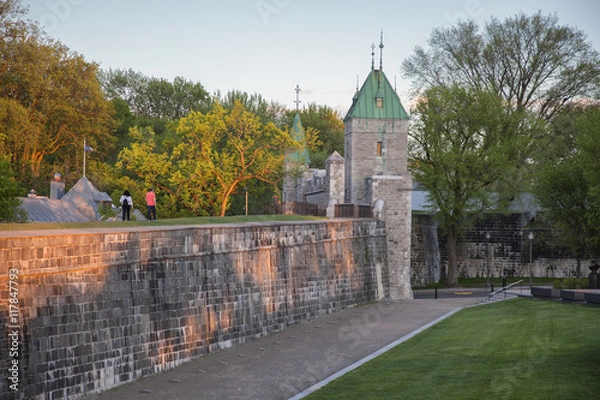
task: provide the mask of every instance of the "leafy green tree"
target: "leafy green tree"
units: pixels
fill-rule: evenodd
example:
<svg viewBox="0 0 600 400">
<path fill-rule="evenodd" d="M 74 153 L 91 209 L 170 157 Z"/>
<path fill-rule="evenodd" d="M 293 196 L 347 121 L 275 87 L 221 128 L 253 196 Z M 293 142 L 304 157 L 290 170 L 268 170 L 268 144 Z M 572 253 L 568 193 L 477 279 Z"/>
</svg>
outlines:
<svg viewBox="0 0 600 400">
<path fill-rule="evenodd" d="M 578 271 L 583 257 L 600 255 L 600 215 L 597 210 L 600 206 L 600 180 L 597 173 L 600 163 L 597 158 L 600 150 L 597 139 L 600 132 L 600 107 L 592 106 L 566 109 L 553 120 L 554 142 L 543 154 L 543 158 L 538 161 L 535 177 L 534 192 L 537 201 L 555 230 L 561 244 L 567 246 L 578 259 Z"/>
<path fill-rule="evenodd" d="M 172 82 L 162 78 L 149 77 L 132 70 L 110 69 L 101 71 L 100 79 L 104 93 L 111 99 L 120 99 L 126 102 L 133 114 L 139 117 L 144 117 L 154 120 L 172 121 L 180 118 L 193 111 L 205 111 L 209 105 L 209 98 L 208 94 L 202 85 L 188 80 L 182 77 L 176 77 Z M 145 126 L 151 125 L 145 122 Z"/>
<path fill-rule="evenodd" d="M 342 155 L 344 154 L 344 124 L 339 113 L 328 106 L 317 105 L 316 103 L 311 103 L 299 112 L 309 146 L 309 154 L 312 168 L 325 168 L 325 161 L 335 150 Z M 296 111 L 288 111 L 288 126 L 291 126 Z"/>
<path fill-rule="evenodd" d="M 178 169 L 171 177 L 172 186 L 178 188 L 179 196 L 186 205 L 200 215 L 225 215 L 233 195 L 238 188 L 252 181 L 259 181 L 276 186 L 282 178 L 284 152 L 296 146 L 288 133 L 278 128 L 271 122 L 263 123 L 258 116 L 246 110 L 240 102 L 236 102 L 231 110 L 227 110 L 217 103 L 208 114 L 194 112 L 179 121 L 176 128 L 180 141 L 173 151 L 173 164 Z"/>
<path fill-rule="evenodd" d="M 578 271 L 581 271 L 581 259 L 589 254 L 588 241 L 594 231 L 594 227 L 590 225 L 592 221 L 590 217 L 594 211 L 589 185 L 585 178 L 581 163 L 572 158 L 563 160 L 545 163 L 537 172 L 534 188 L 534 194 L 538 204 L 544 211 L 544 218 L 549 221 L 555 233 L 559 236 L 560 244 L 569 248 L 576 257 L 578 264 Z"/>
<path fill-rule="evenodd" d="M 224 109 L 233 109 L 236 103 L 240 103 L 247 111 L 259 117 L 260 121 L 264 124 L 271 122 L 275 124 L 278 128 L 284 129 L 289 126 L 285 117 L 286 110 L 283 105 L 274 101 L 268 101 L 261 95 L 256 93 L 252 94 L 238 90 L 232 90 L 223 95 L 217 91 L 211 100 L 213 108 L 216 104 L 220 104 Z"/>
<path fill-rule="evenodd" d="M 458 285 L 457 250 L 457 240 L 466 221 L 478 212 L 499 207 L 498 197 L 493 195 L 494 189 L 510 187 L 499 185 L 512 175 L 515 162 L 513 156 L 517 148 L 523 158 L 532 148 L 531 137 L 536 124 L 524 113 L 511 112 L 508 105 L 499 97 L 492 93 L 452 86 L 448 87 L 434 87 L 427 90 L 413 109 L 414 122 L 409 135 L 410 169 L 416 181 L 422 184 L 429 194 L 429 202 L 441 220 L 441 227 L 445 233 L 448 255 L 448 285 L 453 286 Z"/>
<path fill-rule="evenodd" d="M 134 143 L 121 151 L 117 166 L 130 173 L 132 178 L 143 181 L 145 187 L 158 187 L 157 196 L 164 196 L 162 208 L 166 206 L 169 215 L 182 215 L 180 207 L 197 216 L 225 215 L 231 204 L 233 195 L 239 192 L 243 187 L 252 188 L 254 194 L 262 190 L 257 183 L 276 186 L 282 178 L 284 152 L 295 146 L 287 131 L 279 129 L 271 122 L 263 123 L 258 116 L 244 109 L 242 103 L 236 102 L 229 111 L 217 103 L 209 113 L 193 112 L 175 123 L 173 130 L 160 140 L 150 128 L 133 128 L 130 132 Z"/>
<path fill-rule="evenodd" d="M 581 116 L 576 125 L 577 129 L 576 145 L 579 152 L 577 160 L 583 173 L 583 177 L 589 186 L 589 196 L 591 203 L 590 211 L 587 222 L 589 228 L 588 244 L 592 253 L 596 256 L 600 255 L 600 177 L 598 171 L 600 171 L 600 142 L 598 139 L 600 136 L 600 107 L 597 105 Z"/>
<path fill-rule="evenodd" d="M 403 62 L 402 69 L 405 75 L 413 80 L 417 89 L 435 86 L 449 86 L 456 84 L 478 90 L 486 89 L 502 97 L 517 110 L 526 108 L 549 120 L 574 99 L 590 96 L 598 89 L 598 78 L 600 74 L 600 57 L 583 31 L 569 26 L 559 25 L 556 15 L 544 16 L 539 12 L 531 17 L 522 13 L 501 21 L 493 17 L 481 31 L 475 21 L 461 22 L 452 27 L 435 29 L 428 40 L 429 51 L 417 46 L 413 54 Z"/>
<path fill-rule="evenodd" d="M 97 68 L 95 64 L 86 62 L 83 57 L 72 52 L 66 46 L 42 35 L 33 23 L 23 22 L 24 12 L 17 1 L 9 1 L 0 5 L 0 13 L 8 12 L 8 16 L 4 14 L 0 19 L 3 25 L 0 30 L 5 37 L 0 43 L 0 130 L 3 134 L 1 149 L 15 167 L 19 180 L 25 185 L 31 184 L 39 177 L 44 179 L 44 188 L 47 184 L 45 175 L 49 166 L 60 170 L 68 178 L 72 170 L 81 176 L 84 138 L 98 151 L 111 145 L 111 138 L 108 132 L 112 129 L 112 105 L 105 100 L 96 76 Z"/>
<path fill-rule="evenodd" d="M 20 203 L 17 197 L 19 194 L 19 189 L 18 184 L 15 178 L 8 159 L 5 157 L 0 158 L 0 221 L 9 222 L 18 222 L 27 218 L 23 210 L 19 207 Z"/>
</svg>

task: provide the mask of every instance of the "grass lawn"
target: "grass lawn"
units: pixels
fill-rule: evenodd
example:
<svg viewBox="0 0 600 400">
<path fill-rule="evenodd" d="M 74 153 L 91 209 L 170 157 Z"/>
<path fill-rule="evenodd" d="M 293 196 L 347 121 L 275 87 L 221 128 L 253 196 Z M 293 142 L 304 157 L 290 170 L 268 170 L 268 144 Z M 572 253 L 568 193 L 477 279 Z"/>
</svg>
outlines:
<svg viewBox="0 0 600 400">
<path fill-rule="evenodd" d="M 486 278 L 459 278 L 459 287 L 466 288 L 484 288 L 486 285 Z M 533 277 L 533 286 L 552 286 L 555 281 L 560 278 Z M 509 285 L 518 281 L 522 281 L 523 282 L 515 287 L 517 288 L 520 286 L 529 287 L 529 276 L 525 277 L 511 277 L 506 279 L 506 284 Z M 501 288 L 504 280 L 500 277 L 490 277 L 490 285 L 493 285 L 495 289 Z M 443 288 L 447 287 L 446 281 L 442 280 L 439 284 L 432 284 L 422 287 L 413 287 L 413 289 L 432 289 L 436 286 L 439 288 Z"/>
<path fill-rule="evenodd" d="M 600 397 L 600 308 L 553 301 L 516 299 L 464 309 L 377 358 L 343 376 L 307 397 L 308 400 L 327 399 L 504 399 L 591 399 Z"/>
<path fill-rule="evenodd" d="M 164 219 L 159 218 L 156 222 L 144 221 L 101 221 L 70 223 L 44 223 L 40 222 L 30 223 L 0 223 L 0 231 L 42 230 L 55 229 L 74 229 L 97 228 L 116 228 L 142 226 L 162 226 L 185 225 L 196 225 L 217 224 L 232 223 L 255 222 L 286 221 L 295 221 L 325 219 L 321 217 L 291 215 L 249 215 L 247 216 L 204 217 L 188 218 Z"/>
</svg>

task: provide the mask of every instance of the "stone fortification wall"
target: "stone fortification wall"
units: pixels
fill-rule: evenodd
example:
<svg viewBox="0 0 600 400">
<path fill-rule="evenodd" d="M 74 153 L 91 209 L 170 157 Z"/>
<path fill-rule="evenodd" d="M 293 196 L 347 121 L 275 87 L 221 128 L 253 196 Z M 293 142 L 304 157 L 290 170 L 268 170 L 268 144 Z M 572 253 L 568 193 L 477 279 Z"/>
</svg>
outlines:
<svg viewBox="0 0 600 400">
<path fill-rule="evenodd" d="M 85 393 L 102 390 L 173 367 L 195 357 L 267 334 L 302 320 L 389 295 L 385 230 L 379 221 L 338 221 L 226 225 L 177 229 L 143 228 L 112 232 L 45 234 L 32 237 L 0 238 L 0 369 L 0 391 L 2 398 L 33 399 L 79 398 Z"/>
<path fill-rule="evenodd" d="M 588 271 L 589 259 L 583 259 L 579 271 L 577 261 L 567 250 L 550 241 L 550 230 L 539 228 L 534 229 L 534 238 L 530 243 L 528 236 L 532 229 L 527 226 L 532 216 L 528 213 L 515 213 L 509 214 L 491 213 L 466 230 L 458 241 L 458 269 L 460 278 L 485 278 L 488 273 L 491 278 L 506 276 L 528 277 L 530 273 L 535 277 L 562 278 L 582 274 L 587 277 Z M 413 214 L 411 258 L 411 283 L 415 286 L 421 286 L 437 282 L 446 275 L 448 265 L 445 238 L 437 228 L 437 224 L 433 215 Z M 488 241 L 486 234 L 490 236 Z"/>
</svg>

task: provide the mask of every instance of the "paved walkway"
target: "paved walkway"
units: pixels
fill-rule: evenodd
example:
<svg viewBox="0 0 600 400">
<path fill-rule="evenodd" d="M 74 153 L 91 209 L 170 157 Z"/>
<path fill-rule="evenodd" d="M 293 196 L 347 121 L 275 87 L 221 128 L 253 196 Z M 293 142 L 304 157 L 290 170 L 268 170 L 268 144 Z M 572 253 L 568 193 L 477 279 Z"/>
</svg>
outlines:
<svg viewBox="0 0 600 400">
<path fill-rule="evenodd" d="M 289 327 L 284 330 L 235 347 L 195 359 L 176 368 L 126 384 L 101 393 L 87 396 L 86 400 L 142 400 L 165 399 L 169 400 L 228 399 L 258 399 L 262 400 L 300 398 L 314 385 L 339 372 L 406 336 L 427 326 L 437 319 L 464 307 L 481 302 L 486 296 L 465 296 L 459 291 L 456 296 L 433 299 L 383 301 L 378 303 L 346 309 Z"/>
</svg>

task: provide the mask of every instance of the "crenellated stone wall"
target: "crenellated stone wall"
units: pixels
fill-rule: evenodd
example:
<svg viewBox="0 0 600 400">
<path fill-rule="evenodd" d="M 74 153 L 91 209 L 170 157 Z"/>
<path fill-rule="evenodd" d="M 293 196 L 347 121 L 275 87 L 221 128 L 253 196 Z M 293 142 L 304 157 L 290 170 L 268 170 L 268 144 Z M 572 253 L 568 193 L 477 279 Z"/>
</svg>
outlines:
<svg viewBox="0 0 600 400">
<path fill-rule="evenodd" d="M 76 399 L 86 393 L 105 390 L 120 384 L 176 366 L 192 358 L 256 338 L 300 321 L 339 309 L 389 296 L 389 273 L 387 268 L 385 228 L 380 221 L 323 221 L 184 227 L 175 229 L 154 227 L 92 232 L 48 232 L 30 236 L 0 237 L 0 365 L 0 391 L 3 399 Z"/>
</svg>

